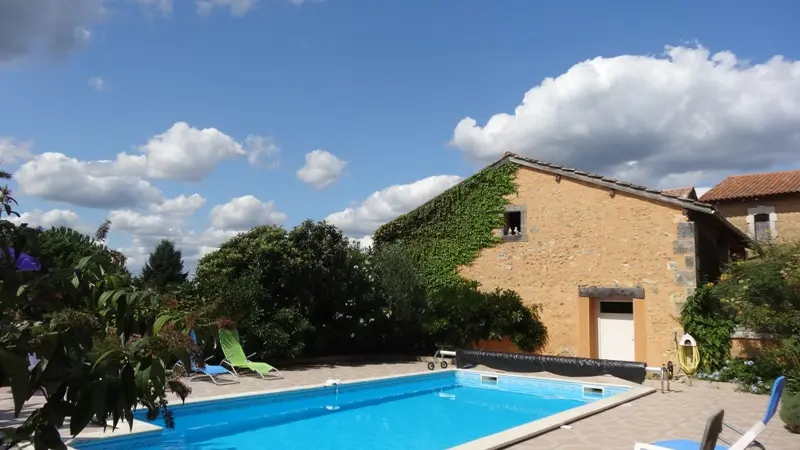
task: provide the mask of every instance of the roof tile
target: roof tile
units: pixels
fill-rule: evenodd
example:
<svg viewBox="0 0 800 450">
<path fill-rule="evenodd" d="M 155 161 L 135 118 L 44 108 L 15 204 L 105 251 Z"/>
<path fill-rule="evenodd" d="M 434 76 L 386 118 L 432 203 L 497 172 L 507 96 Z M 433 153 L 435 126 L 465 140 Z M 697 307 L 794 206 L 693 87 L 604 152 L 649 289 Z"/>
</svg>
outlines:
<svg viewBox="0 0 800 450">
<path fill-rule="evenodd" d="M 800 193 L 800 169 L 795 171 L 777 172 L 737 175 L 728 177 L 704 194 L 699 200 L 705 202 L 714 202 L 737 199 L 796 193 Z"/>
<path fill-rule="evenodd" d="M 664 190 L 663 193 L 669 195 L 681 198 L 688 198 L 697 199 L 693 185 L 692 186 L 684 187 Z"/>
</svg>

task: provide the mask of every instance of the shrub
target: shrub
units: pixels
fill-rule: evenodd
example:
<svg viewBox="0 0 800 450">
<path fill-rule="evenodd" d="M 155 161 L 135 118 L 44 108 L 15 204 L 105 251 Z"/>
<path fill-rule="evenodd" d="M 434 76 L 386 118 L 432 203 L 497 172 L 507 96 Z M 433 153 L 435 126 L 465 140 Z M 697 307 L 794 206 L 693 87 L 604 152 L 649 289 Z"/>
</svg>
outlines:
<svg viewBox="0 0 800 450">
<path fill-rule="evenodd" d="M 709 283 L 700 286 L 684 305 L 681 313 L 680 322 L 684 330 L 695 338 L 699 347 L 701 359 L 699 371 L 709 374 L 722 370 L 730 357 L 730 336 L 734 328 L 734 321 L 731 313 L 724 308 L 720 299 L 715 293 L 713 284 Z"/>
<path fill-rule="evenodd" d="M 525 351 L 534 351 L 547 343 L 547 330 L 538 318 L 538 308 L 525 305 L 515 291 L 498 289 L 492 292 L 486 293 L 479 291 L 477 283 L 465 281 L 454 286 L 444 288 L 434 293 L 429 300 L 430 306 L 429 313 L 425 318 L 427 331 L 432 335 L 438 346 L 451 347 L 466 346 L 483 339 L 491 339 L 500 340 L 505 337 L 510 337 L 515 344 Z"/>
<path fill-rule="evenodd" d="M 798 392 L 793 394 L 785 395 L 782 400 L 779 415 L 785 426 L 790 432 L 800 434 L 800 392 Z"/>
</svg>

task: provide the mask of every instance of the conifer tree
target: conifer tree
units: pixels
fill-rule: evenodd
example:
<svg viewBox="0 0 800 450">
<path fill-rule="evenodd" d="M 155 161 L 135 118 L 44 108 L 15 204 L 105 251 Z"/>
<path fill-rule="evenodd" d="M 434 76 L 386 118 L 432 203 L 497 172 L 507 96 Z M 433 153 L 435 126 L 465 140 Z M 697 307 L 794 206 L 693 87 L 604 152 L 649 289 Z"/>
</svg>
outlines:
<svg viewBox="0 0 800 450">
<path fill-rule="evenodd" d="M 160 242 L 149 256 L 148 261 L 142 269 L 141 281 L 144 286 L 158 290 L 162 290 L 172 284 L 178 284 L 186 281 L 188 274 L 184 271 L 184 267 L 181 250 L 176 248 L 174 243 L 171 240 L 165 239 Z"/>
</svg>

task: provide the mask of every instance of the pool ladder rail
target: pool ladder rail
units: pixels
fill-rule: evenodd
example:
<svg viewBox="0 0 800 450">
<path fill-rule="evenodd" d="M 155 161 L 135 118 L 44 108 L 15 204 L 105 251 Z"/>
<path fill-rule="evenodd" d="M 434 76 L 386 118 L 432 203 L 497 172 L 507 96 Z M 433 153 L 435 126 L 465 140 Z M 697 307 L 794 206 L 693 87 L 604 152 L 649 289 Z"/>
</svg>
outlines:
<svg viewBox="0 0 800 450">
<path fill-rule="evenodd" d="M 430 370 L 434 370 L 437 362 L 443 370 L 449 366 L 445 358 L 456 358 L 456 352 L 449 350 L 440 349 L 434 354 L 433 361 L 428 362 L 427 367 Z"/>
<path fill-rule="evenodd" d="M 665 393 L 670 390 L 670 380 L 668 374 L 668 369 L 666 365 L 662 365 L 661 367 L 651 367 L 649 366 L 645 368 L 646 372 L 659 374 L 661 386 L 661 392 Z M 665 381 L 666 383 L 666 391 L 665 388 Z"/>
</svg>

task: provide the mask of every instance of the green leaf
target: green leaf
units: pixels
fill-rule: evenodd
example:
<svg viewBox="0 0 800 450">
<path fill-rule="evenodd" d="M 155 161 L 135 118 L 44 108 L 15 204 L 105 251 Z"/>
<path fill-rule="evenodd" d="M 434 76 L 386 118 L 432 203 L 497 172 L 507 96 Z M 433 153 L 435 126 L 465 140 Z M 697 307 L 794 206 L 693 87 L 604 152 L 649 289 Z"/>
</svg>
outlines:
<svg viewBox="0 0 800 450">
<path fill-rule="evenodd" d="M 106 420 L 108 412 L 107 403 L 107 389 L 108 383 L 107 379 L 102 379 L 96 382 L 95 382 L 92 388 L 92 409 L 96 417 Z"/>
<path fill-rule="evenodd" d="M 74 437 L 76 436 L 88 425 L 95 414 L 93 407 L 93 403 L 91 387 L 87 386 L 87 390 L 80 395 L 77 403 L 75 406 L 74 413 L 70 420 L 70 434 Z"/>
<path fill-rule="evenodd" d="M 134 368 L 129 362 L 123 368 L 120 381 L 124 400 L 126 405 L 135 405 L 137 401 L 137 386 Z"/>
<path fill-rule="evenodd" d="M 118 349 L 113 349 L 105 352 L 95 361 L 92 367 L 92 372 L 94 372 L 102 363 L 106 361 L 106 359 L 112 355 L 117 354 L 121 351 Z"/>
<path fill-rule="evenodd" d="M 109 299 L 114 295 L 114 291 L 106 291 L 101 294 L 101 295 L 98 301 L 98 307 L 101 308 L 105 308 L 107 304 Z"/>
<path fill-rule="evenodd" d="M 41 449 L 44 450 L 61 450 L 67 448 L 61 439 L 61 437 L 56 427 L 52 425 L 41 425 L 36 431 L 34 438 L 34 448 L 37 450 Z"/>
<path fill-rule="evenodd" d="M 158 335 L 163 327 L 169 322 L 175 319 L 175 315 L 171 314 L 163 314 L 157 318 L 153 326 L 153 334 Z"/>
<path fill-rule="evenodd" d="M 134 418 L 132 411 L 130 409 L 126 409 L 125 412 L 125 419 L 129 425 L 130 430 L 132 430 Z"/>
<path fill-rule="evenodd" d="M 25 402 L 30 398 L 29 383 L 28 360 L 26 356 L 16 354 L 0 348 L 0 365 L 2 365 L 4 372 L 10 377 L 11 387 L 14 404 L 14 416 L 18 418 Z"/>
</svg>

